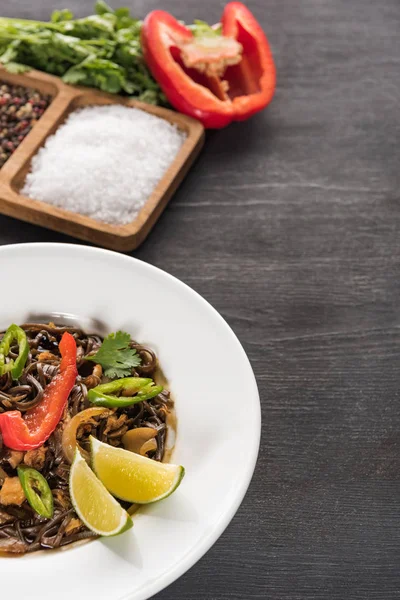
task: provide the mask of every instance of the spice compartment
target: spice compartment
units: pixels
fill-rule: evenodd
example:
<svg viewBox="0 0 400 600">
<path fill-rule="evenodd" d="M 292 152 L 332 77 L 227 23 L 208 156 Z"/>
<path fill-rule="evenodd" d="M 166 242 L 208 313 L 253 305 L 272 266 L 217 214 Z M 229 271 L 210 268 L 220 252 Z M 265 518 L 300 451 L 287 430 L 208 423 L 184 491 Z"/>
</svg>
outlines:
<svg viewBox="0 0 400 600">
<path fill-rule="evenodd" d="M 4 154 L 9 156 L 3 164 L 3 156 L 0 156 L 0 169 L 15 155 L 22 143 L 32 132 L 32 127 L 41 127 L 43 120 L 45 123 L 49 115 L 48 111 L 58 93 L 58 88 L 51 82 L 31 77 L 29 84 L 19 75 L 14 75 L 0 69 L 0 84 L 1 88 L 0 99 L 1 106 L 0 127 L 0 153 L 5 150 Z M 8 147 L 9 142 L 17 148 L 13 147 L 11 156 Z M 33 99 L 37 93 L 41 97 L 36 102 Z M 3 85 L 9 86 L 9 90 L 3 91 Z M 31 128 L 30 132 L 26 134 L 27 126 Z M 31 122 L 32 118 L 36 121 L 34 126 Z M 31 108 L 30 113 L 25 109 Z M 25 115 L 21 116 L 22 111 Z M 21 91 L 26 98 L 22 96 Z"/>
<path fill-rule="evenodd" d="M 127 98 L 111 95 L 89 88 L 81 88 L 65 85 L 59 78 L 32 70 L 26 74 L 13 75 L 0 68 L 0 80 L 28 87 L 37 87 L 38 91 L 53 90 L 53 100 L 43 115 L 0 171 L 0 213 L 58 231 L 98 245 L 121 251 L 134 250 L 146 237 L 176 190 L 200 151 L 204 141 L 204 128 L 199 122 L 173 111 L 156 106 L 146 104 Z M 185 133 L 186 137 L 178 153 L 134 220 L 126 225 L 111 225 L 97 221 L 89 217 L 29 198 L 20 193 L 31 166 L 31 159 L 44 144 L 48 136 L 52 135 L 65 120 L 71 112 L 83 106 L 118 104 L 135 107 L 167 120 Z"/>
</svg>

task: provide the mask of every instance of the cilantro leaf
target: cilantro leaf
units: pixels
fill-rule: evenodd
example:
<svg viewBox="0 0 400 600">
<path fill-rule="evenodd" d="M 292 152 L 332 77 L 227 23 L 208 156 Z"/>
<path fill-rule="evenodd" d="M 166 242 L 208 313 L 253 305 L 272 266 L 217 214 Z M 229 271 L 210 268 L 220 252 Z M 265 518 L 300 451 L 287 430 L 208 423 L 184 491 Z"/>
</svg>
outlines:
<svg viewBox="0 0 400 600">
<path fill-rule="evenodd" d="M 125 377 L 131 375 L 132 368 L 139 366 L 141 363 L 141 359 L 136 350 L 129 347 L 131 339 L 128 333 L 120 331 L 108 335 L 104 340 L 100 348 L 94 355 L 85 357 L 86 359 L 101 365 L 104 370 L 104 374 L 112 379 Z"/>
</svg>

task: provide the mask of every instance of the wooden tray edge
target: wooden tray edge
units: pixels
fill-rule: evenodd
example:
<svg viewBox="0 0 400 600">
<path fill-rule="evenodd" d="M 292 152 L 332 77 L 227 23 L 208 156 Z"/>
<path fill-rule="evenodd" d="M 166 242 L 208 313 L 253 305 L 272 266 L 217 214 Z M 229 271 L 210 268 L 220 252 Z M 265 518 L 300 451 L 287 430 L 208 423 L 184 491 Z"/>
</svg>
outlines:
<svg viewBox="0 0 400 600">
<path fill-rule="evenodd" d="M 58 91 L 45 113 L 0 171 L 0 212 L 8 216 L 53 230 L 98 245 L 120 251 L 130 251 L 138 247 L 148 235 L 189 170 L 204 144 L 205 132 L 201 123 L 187 116 L 163 107 L 146 104 L 136 100 L 106 93 L 95 89 L 68 85 L 63 83 L 59 78 L 33 69 L 25 74 L 11 74 L 0 67 L 0 78 L 14 84 L 34 87 L 35 81 L 45 81 L 55 87 Z M 42 144 L 58 120 L 68 113 L 69 108 L 76 98 L 91 98 L 135 107 L 175 123 L 179 127 L 187 132 L 187 137 L 176 157 L 144 205 L 134 221 L 126 225 L 116 226 L 99 222 L 86 216 L 64 210 L 23 196 L 12 189 L 12 182 L 18 173 Z"/>
</svg>

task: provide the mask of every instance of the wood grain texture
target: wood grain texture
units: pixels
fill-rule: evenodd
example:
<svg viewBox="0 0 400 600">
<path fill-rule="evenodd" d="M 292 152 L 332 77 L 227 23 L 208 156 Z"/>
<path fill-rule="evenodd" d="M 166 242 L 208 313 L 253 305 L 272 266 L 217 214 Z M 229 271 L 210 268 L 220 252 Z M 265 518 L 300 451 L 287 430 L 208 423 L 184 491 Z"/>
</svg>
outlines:
<svg viewBox="0 0 400 600">
<path fill-rule="evenodd" d="M 171 272 L 203 294 L 224 316 L 240 338 L 250 358 L 259 383 L 263 415 L 263 431 L 259 462 L 248 495 L 229 528 L 208 554 L 185 576 L 157 596 L 157 600 L 390 600 L 400 599 L 400 376 L 400 255 L 398 249 L 400 221 L 399 118 L 400 6 L 397 0 L 248 0 L 248 5 L 262 22 L 271 42 L 278 68 L 278 86 L 275 99 L 267 111 L 248 122 L 209 134 L 204 152 L 145 243 L 134 255 Z M 1 242 L 74 241 L 58 234 L 0 217 Z M 165 0 L 162 7 L 189 21 L 194 17 L 217 21 L 223 1 Z M 3 14 L 44 18 L 55 0 L 3 0 Z M 161 4 L 155 0 L 139 0 L 130 3 L 140 16 Z M 90 10 L 91 0 L 67 2 L 81 15 Z"/>
<path fill-rule="evenodd" d="M 60 78 L 33 70 L 23 74 L 13 74 L 0 67 L 0 79 L 10 84 L 32 87 L 43 93 L 51 93 L 52 101 L 42 117 L 18 147 L 0 171 L 0 213 L 67 234 L 88 242 L 117 251 L 129 251 L 137 248 L 147 236 L 197 157 L 204 143 L 204 127 L 196 120 L 171 110 L 115 95 L 107 94 L 95 89 L 65 85 Z M 31 169 L 31 161 L 38 151 L 65 121 L 70 113 L 81 108 L 89 106 L 111 105 L 118 104 L 139 109 L 168 121 L 185 134 L 185 138 L 178 152 L 133 221 L 124 225 L 113 225 L 24 196 L 21 192 L 27 175 Z"/>
</svg>

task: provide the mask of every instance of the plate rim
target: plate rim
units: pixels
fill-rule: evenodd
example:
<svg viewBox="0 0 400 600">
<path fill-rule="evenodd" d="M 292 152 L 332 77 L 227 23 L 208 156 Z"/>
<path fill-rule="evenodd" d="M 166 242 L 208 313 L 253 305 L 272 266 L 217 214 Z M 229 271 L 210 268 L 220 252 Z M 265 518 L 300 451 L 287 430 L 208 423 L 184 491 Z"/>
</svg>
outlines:
<svg viewBox="0 0 400 600">
<path fill-rule="evenodd" d="M 204 556 L 222 535 L 236 514 L 245 497 L 253 477 L 258 460 L 261 438 L 261 402 L 256 378 L 250 361 L 238 337 L 224 318 L 213 305 L 200 294 L 186 283 L 161 268 L 129 255 L 102 248 L 80 244 L 56 242 L 28 242 L 24 243 L 5 244 L 0 246 L 0 260 L 3 253 L 35 249 L 51 249 L 51 248 L 79 253 L 98 254 L 116 257 L 127 264 L 137 263 L 140 268 L 148 269 L 159 276 L 184 289 L 190 294 L 195 296 L 207 309 L 212 311 L 241 354 L 252 380 L 253 388 L 250 396 L 254 398 L 255 418 L 257 422 L 257 431 L 253 432 L 251 452 L 247 453 L 248 462 L 246 475 L 236 489 L 234 499 L 230 502 L 229 510 L 224 511 L 212 529 L 201 537 L 196 546 L 192 548 L 175 563 L 168 572 L 160 574 L 155 580 L 123 595 L 119 596 L 118 600 L 148 600 L 156 594 L 165 589 L 188 571 Z"/>
</svg>

